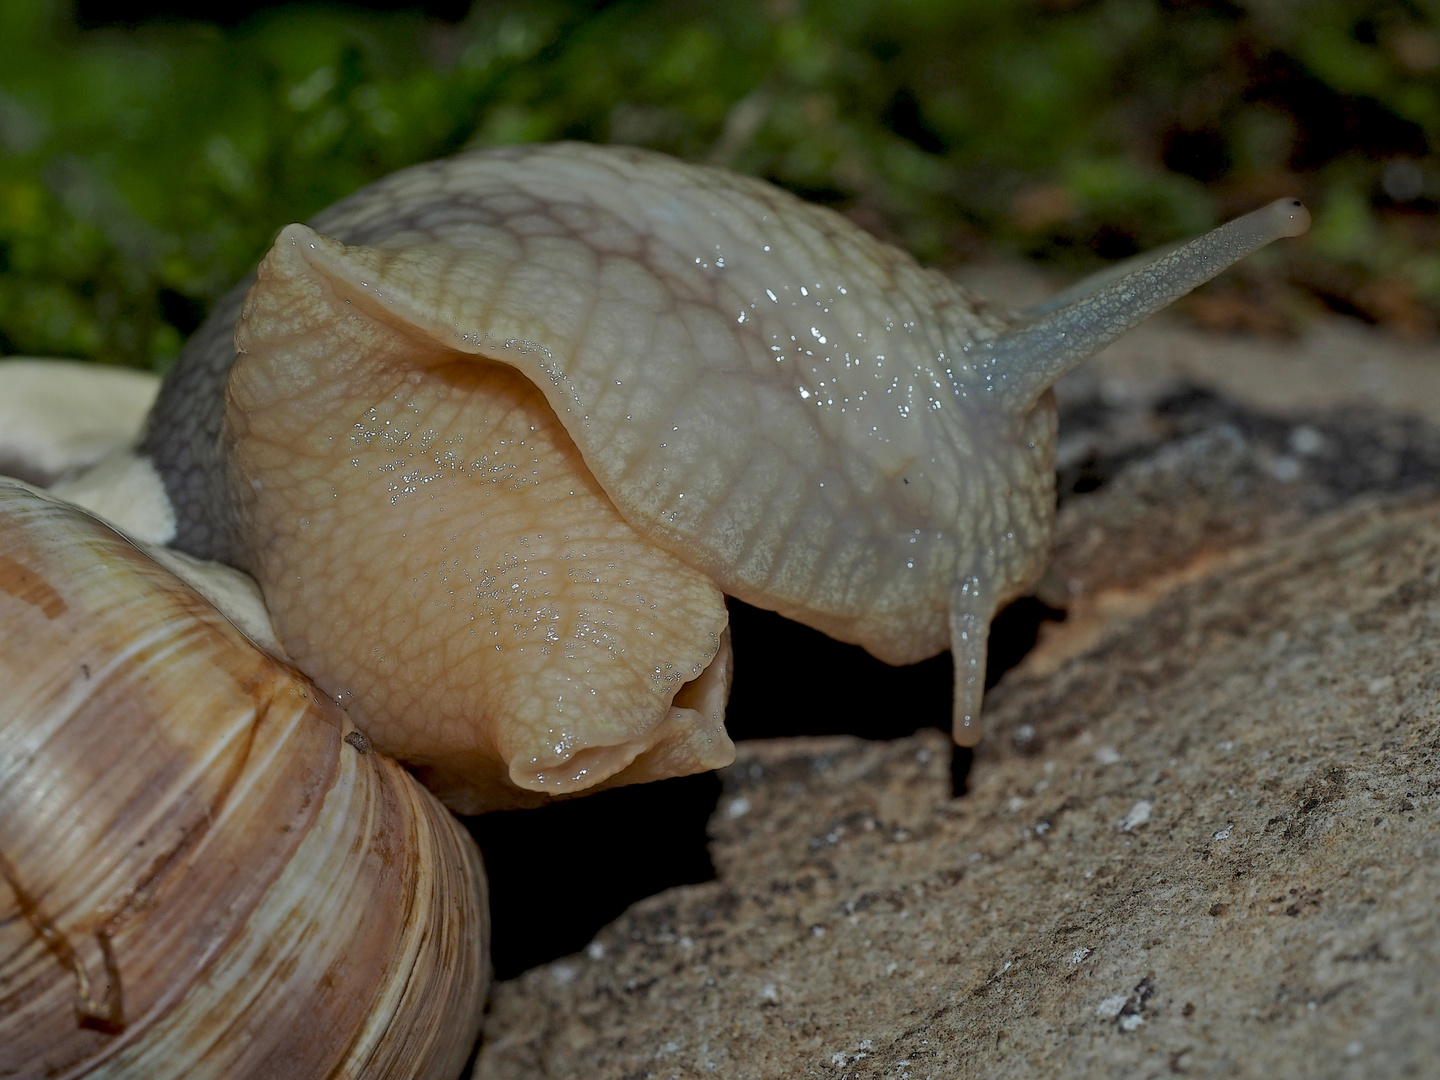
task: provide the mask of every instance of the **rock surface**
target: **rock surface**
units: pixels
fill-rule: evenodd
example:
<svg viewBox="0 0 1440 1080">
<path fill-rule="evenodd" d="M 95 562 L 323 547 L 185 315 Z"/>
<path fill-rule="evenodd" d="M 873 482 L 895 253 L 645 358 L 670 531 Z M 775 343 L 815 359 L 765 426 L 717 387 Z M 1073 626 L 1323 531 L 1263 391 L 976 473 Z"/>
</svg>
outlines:
<svg viewBox="0 0 1440 1080">
<path fill-rule="evenodd" d="M 1440 439 L 1427 411 L 1347 405 L 1343 388 L 1307 387 L 1302 405 L 1281 411 L 1238 390 L 1240 367 L 1214 374 L 1198 367 L 1165 384 L 1076 382 L 1063 389 L 1062 502 L 1057 560 L 1041 594 L 1069 618 L 1044 625 L 1040 645 L 987 696 L 986 733 L 961 798 L 952 798 L 951 748 L 938 731 L 886 743 L 838 738 L 741 743 L 710 825 L 716 881 L 671 889 L 634 905 L 581 952 L 497 985 L 475 1076 L 505 1078 L 1166 1076 L 1433 1076 L 1440 1056 L 1440 626 Z M 1396 369 L 1411 374 L 1440 359 L 1405 353 Z"/>
</svg>

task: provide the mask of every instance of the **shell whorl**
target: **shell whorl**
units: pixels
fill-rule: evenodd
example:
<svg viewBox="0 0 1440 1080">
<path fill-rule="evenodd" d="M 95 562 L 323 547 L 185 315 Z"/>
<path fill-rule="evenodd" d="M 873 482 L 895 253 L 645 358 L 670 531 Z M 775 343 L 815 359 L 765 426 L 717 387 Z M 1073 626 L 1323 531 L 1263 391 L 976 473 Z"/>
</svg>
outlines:
<svg viewBox="0 0 1440 1080">
<path fill-rule="evenodd" d="M 346 744 L 346 719 L 294 670 L 260 651 L 202 596 L 96 518 L 17 482 L 0 478 L 0 1072 L 7 1076 L 95 1076 L 245 1080 L 252 1077 L 366 1075 L 434 1080 L 456 1077 L 479 1028 L 488 980 L 488 896 L 478 851 L 461 826 L 397 764 Z"/>
</svg>

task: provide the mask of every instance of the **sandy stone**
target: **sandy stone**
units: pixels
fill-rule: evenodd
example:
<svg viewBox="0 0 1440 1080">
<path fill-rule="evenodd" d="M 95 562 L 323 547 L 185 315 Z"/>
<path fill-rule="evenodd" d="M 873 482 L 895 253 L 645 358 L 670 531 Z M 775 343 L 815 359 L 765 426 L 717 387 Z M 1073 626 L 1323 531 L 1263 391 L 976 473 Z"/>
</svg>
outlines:
<svg viewBox="0 0 1440 1080">
<path fill-rule="evenodd" d="M 882 744 L 844 738 L 742 744 L 711 824 L 717 881 L 670 890 L 636 904 L 585 951 L 496 986 L 477 1077 L 905 1077 L 1171 1075 L 1281 1077 L 1434 1075 L 1440 1038 L 1440 667 L 1440 503 L 1415 498 L 1340 509 L 1172 591 L 1137 618 L 1112 620 L 1091 648 L 1042 676 L 1015 672 L 988 698 L 987 732 L 962 799 L 951 798 L 950 749 L 938 732 Z"/>
</svg>

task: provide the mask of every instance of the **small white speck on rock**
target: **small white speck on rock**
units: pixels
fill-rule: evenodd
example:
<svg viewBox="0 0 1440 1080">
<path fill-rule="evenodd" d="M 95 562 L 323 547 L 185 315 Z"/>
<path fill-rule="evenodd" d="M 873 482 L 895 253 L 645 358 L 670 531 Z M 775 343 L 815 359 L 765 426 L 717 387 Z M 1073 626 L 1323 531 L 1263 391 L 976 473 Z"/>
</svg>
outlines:
<svg viewBox="0 0 1440 1080">
<path fill-rule="evenodd" d="M 743 796 L 737 796 L 731 800 L 727 806 L 727 816 L 733 819 L 741 817 L 749 813 L 751 806 L 750 800 Z"/>
<path fill-rule="evenodd" d="M 1131 832 L 1148 822 L 1152 811 L 1152 803 L 1147 800 L 1140 800 L 1135 803 L 1127 814 L 1119 821 L 1117 828 L 1123 832 Z"/>
<path fill-rule="evenodd" d="M 1291 430 L 1287 442 L 1289 449 L 1300 456 L 1313 456 L 1317 454 L 1324 448 L 1325 442 L 1324 436 L 1314 428 L 1307 425 L 1300 425 Z"/>
<path fill-rule="evenodd" d="M 1294 457 L 1287 455 L 1278 455 L 1269 462 L 1269 470 L 1273 478 L 1283 483 L 1293 482 L 1299 478 L 1303 471 L 1302 463 Z"/>
<path fill-rule="evenodd" d="M 570 965 L 561 963 L 551 964 L 549 971 L 550 974 L 557 984 L 566 985 L 573 981 L 576 975 L 575 969 Z"/>
<path fill-rule="evenodd" d="M 1128 996 L 1123 994 L 1108 997 L 1102 1000 L 1097 1006 L 1095 1012 L 1097 1017 L 1104 1019 L 1112 1019 L 1119 1015 L 1128 1000 Z"/>
</svg>

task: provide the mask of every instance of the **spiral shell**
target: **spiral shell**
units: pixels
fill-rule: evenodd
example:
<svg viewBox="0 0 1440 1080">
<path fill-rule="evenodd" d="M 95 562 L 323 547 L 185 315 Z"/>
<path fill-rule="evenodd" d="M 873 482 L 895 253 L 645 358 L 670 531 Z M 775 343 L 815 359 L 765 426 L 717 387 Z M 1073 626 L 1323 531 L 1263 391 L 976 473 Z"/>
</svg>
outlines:
<svg viewBox="0 0 1440 1080">
<path fill-rule="evenodd" d="M 452 818 L 396 764 L 346 739 L 346 717 L 298 673 L 258 649 L 202 597 L 99 521 L 17 482 L 0 479 L 0 1076 L 161 1078 L 455 1077 L 475 1039 L 488 978 L 486 890 L 477 849 Z"/>
</svg>

